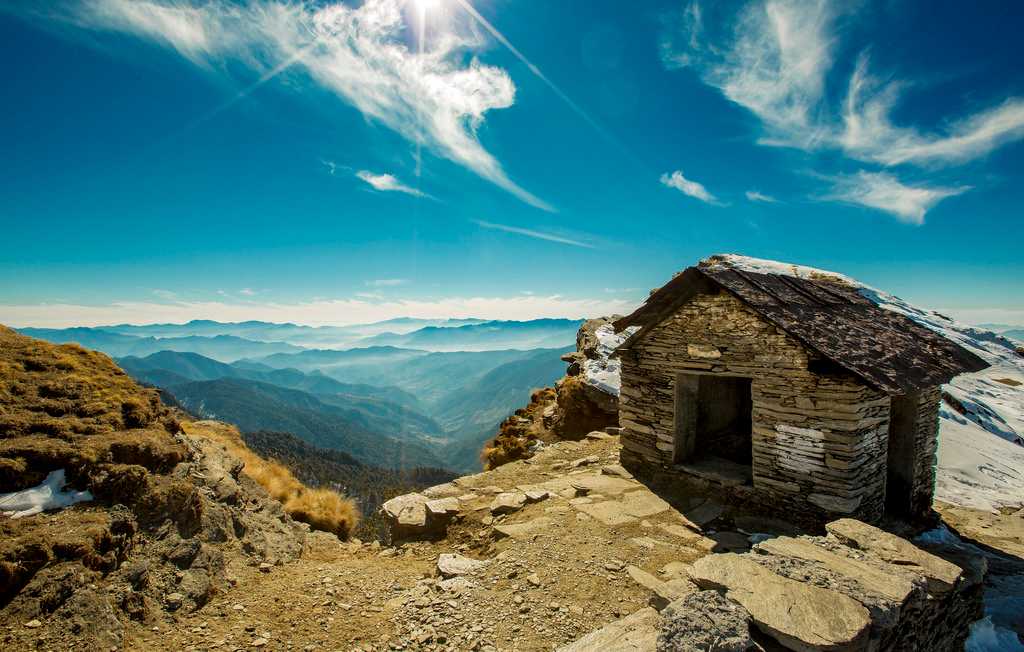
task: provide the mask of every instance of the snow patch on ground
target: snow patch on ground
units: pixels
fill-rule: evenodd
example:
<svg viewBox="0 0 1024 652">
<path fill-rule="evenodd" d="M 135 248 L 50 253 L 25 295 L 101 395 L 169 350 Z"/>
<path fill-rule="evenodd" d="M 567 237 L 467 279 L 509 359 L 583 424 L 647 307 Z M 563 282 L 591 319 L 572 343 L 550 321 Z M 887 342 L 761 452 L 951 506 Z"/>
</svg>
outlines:
<svg viewBox="0 0 1024 652">
<path fill-rule="evenodd" d="M 847 276 L 820 269 L 730 254 L 712 256 L 701 264 L 726 266 L 754 272 L 791 275 L 802 278 L 831 279 L 857 288 L 861 294 L 881 307 L 901 314 L 959 344 L 987 361 L 992 367 L 979 372 L 959 376 L 942 388 L 946 395 L 941 408 L 936 498 L 949 503 L 986 510 L 1024 505 L 1024 358 L 1015 352 L 1015 342 L 994 332 L 963 324 L 937 312 L 918 308 L 897 297 L 863 284 Z"/>
<path fill-rule="evenodd" d="M 585 360 L 583 364 L 582 377 L 585 383 L 613 396 L 619 396 L 621 383 L 620 376 L 621 363 L 619 359 L 610 357 L 613 352 L 629 337 L 638 330 L 639 326 L 633 326 L 625 329 L 620 333 L 616 333 L 612 324 L 603 324 L 595 329 L 595 335 L 598 341 L 596 349 L 597 358 Z"/>
<path fill-rule="evenodd" d="M 64 468 L 49 473 L 43 482 L 38 486 L 12 493 L 0 494 L 0 513 L 11 518 L 19 518 L 36 514 L 44 511 L 64 508 L 74 504 L 93 500 L 92 494 L 88 491 L 63 491 L 67 485 Z"/>
<path fill-rule="evenodd" d="M 1016 621 L 1024 607 L 1024 578 L 1017 576 L 1004 576 L 994 577 L 990 574 L 985 583 L 984 602 L 985 616 L 971 625 L 969 636 L 964 648 L 966 652 L 1024 652 L 1024 648 L 1012 626 Z M 972 544 L 964 542 L 944 525 L 921 534 L 913 540 L 919 544 L 946 546 L 966 549 L 981 557 L 986 557 L 985 552 Z"/>
</svg>

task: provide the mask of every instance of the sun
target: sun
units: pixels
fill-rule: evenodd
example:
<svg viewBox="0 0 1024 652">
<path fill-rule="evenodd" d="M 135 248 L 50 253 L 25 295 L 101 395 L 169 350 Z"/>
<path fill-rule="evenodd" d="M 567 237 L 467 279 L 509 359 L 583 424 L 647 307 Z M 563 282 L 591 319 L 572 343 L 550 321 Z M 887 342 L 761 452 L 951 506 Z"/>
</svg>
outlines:
<svg viewBox="0 0 1024 652">
<path fill-rule="evenodd" d="M 440 0 L 412 0 L 421 13 L 425 13 L 433 9 L 437 8 L 440 4 Z"/>
</svg>

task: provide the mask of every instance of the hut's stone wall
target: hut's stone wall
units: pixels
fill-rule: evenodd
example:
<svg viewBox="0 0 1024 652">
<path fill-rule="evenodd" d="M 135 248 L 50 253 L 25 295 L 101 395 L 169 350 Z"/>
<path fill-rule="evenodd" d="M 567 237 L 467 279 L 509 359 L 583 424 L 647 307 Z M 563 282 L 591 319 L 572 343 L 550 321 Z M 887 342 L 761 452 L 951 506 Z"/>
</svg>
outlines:
<svg viewBox="0 0 1024 652">
<path fill-rule="evenodd" d="M 872 522 L 881 517 L 884 507 L 890 399 L 847 373 L 816 373 L 809 370 L 810 354 L 799 342 L 755 313 L 731 295 L 723 293 L 697 295 L 622 355 L 622 384 L 620 406 L 624 463 L 663 470 L 675 464 L 675 391 L 679 373 L 751 377 L 752 413 L 753 490 L 746 497 L 823 522 L 838 515 L 849 515 Z M 922 417 L 921 441 L 934 450 L 934 430 L 930 440 L 922 425 L 928 420 Z M 927 471 L 922 468 L 919 474 L 923 488 Z M 696 455 L 702 454 L 698 441 Z"/>
<path fill-rule="evenodd" d="M 939 413 L 941 398 L 941 387 L 935 387 L 920 392 L 918 403 L 918 414 L 915 445 L 915 471 L 912 484 L 911 513 L 917 517 L 929 513 L 933 501 L 936 477 L 939 419 Z"/>
</svg>

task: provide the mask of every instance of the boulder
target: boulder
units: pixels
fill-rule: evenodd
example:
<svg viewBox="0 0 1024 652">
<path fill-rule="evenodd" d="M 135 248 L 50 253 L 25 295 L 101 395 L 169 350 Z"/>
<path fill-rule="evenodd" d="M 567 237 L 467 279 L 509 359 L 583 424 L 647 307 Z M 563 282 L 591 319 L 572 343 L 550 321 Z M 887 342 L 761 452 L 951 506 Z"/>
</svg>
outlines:
<svg viewBox="0 0 1024 652">
<path fill-rule="evenodd" d="M 392 538 L 396 540 L 430 538 L 443 536 L 450 521 L 460 510 L 460 502 L 458 498 L 452 497 L 433 499 L 418 493 L 413 493 L 392 498 L 382 505 L 381 512 L 389 528 Z"/>
<path fill-rule="evenodd" d="M 445 578 L 451 578 L 471 574 L 488 565 L 489 562 L 485 560 L 476 560 L 454 553 L 444 553 L 439 556 L 437 563 L 437 571 Z"/>
<path fill-rule="evenodd" d="M 727 597 L 744 607 L 760 630 L 772 636 L 787 648 L 801 652 L 818 652 L 824 650 L 836 652 L 857 652 L 868 649 L 868 638 L 871 622 L 868 610 L 854 599 L 833 591 L 781 577 L 744 555 L 727 553 L 706 556 L 695 562 L 690 572 L 692 580 L 702 589 L 724 590 Z"/>
<path fill-rule="evenodd" d="M 914 584 L 903 577 L 856 559 L 830 551 L 807 540 L 790 537 L 777 537 L 763 542 L 757 545 L 757 551 L 819 563 L 830 570 L 855 580 L 864 588 L 880 595 L 898 604 L 903 604 L 915 589 Z"/>
<path fill-rule="evenodd" d="M 743 652 L 760 649 L 750 636 L 750 616 L 740 605 L 727 599 L 718 592 L 709 590 L 692 593 L 668 605 L 661 613 L 661 628 L 658 636 L 657 647 L 658 652 L 676 652 L 682 650 L 691 650 L 705 652 Z"/>
<path fill-rule="evenodd" d="M 899 565 L 903 570 L 913 571 L 925 578 L 930 593 L 941 595 L 953 590 L 961 580 L 963 570 L 956 565 L 923 550 L 906 540 L 875 527 L 853 519 L 840 519 L 826 525 L 827 532 L 846 545 L 872 553 L 882 560 Z"/>
</svg>

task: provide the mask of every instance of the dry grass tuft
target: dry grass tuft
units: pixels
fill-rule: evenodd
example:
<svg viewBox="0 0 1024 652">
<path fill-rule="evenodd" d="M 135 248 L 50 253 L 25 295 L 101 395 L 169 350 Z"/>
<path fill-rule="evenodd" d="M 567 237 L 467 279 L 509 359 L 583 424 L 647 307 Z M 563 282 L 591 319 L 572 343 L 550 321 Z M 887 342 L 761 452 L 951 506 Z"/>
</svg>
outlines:
<svg viewBox="0 0 1024 652">
<path fill-rule="evenodd" d="M 530 457 L 530 448 L 543 432 L 542 412 L 555 398 L 555 389 L 545 388 L 533 392 L 530 403 L 527 407 L 518 409 L 514 414 L 504 420 L 499 426 L 498 432 L 494 438 L 486 444 L 481 453 L 481 459 L 486 470 L 491 470 L 509 462 Z"/>
<path fill-rule="evenodd" d="M 184 429 L 188 435 L 217 442 L 225 447 L 229 453 L 243 462 L 244 472 L 266 490 L 270 496 L 279 501 L 290 516 L 299 521 L 309 524 L 312 528 L 333 533 L 343 539 L 347 538 L 359 522 L 359 512 L 354 502 L 331 490 L 309 488 L 297 479 L 288 468 L 273 460 L 263 459 L 247 448 L 236 428 L 218 422 L 202 421 L 184 424 Z"/>
</svg>

